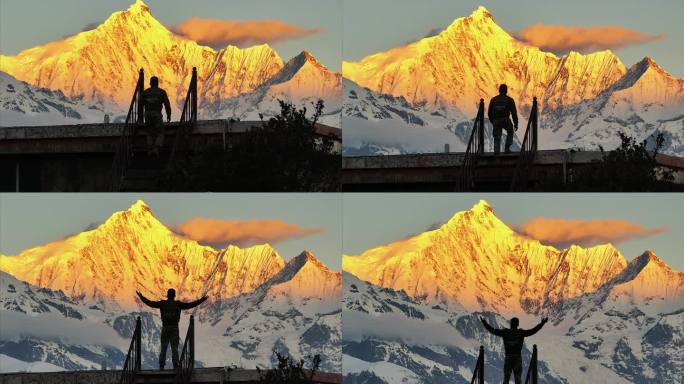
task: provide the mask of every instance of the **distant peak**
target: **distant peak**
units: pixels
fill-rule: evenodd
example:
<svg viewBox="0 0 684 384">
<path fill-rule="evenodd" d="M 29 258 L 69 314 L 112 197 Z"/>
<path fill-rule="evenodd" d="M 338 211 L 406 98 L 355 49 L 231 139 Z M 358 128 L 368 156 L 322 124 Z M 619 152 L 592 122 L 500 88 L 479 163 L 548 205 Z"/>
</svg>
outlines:
<svg viewBox="0 0 684 384">
<path fill-rule="evenodd" d="M 128 9 L 129 12 L 136 13 L 148 13 L 150 12 L 150 8 L 141 0 L 136 0 L 134 4 L 131 5 Z"/>
<path fill-rule="evenodd" d="M 479 7 L 475 10 L 473 12 L 470 16 L 471 18 L 476 19 L 492 19 L 492 15 L 490 11 L 486 8 L 483 6 L 477 6 Z"/>
<path fill-rule="evenodd" d="M 488 202 L 484 200 L 480 200 L 469 210 L 472 212 L 479 214 L 494 214 L 494 210 Z"/>
<path fill-rule="evenodd" d="M 144 201 L 139 199 L 135 203 L 130 206 L 128 210 L 129 212 L 140 213 L 147 213 L 151 212 L 151 208 Z"/>
</svg>

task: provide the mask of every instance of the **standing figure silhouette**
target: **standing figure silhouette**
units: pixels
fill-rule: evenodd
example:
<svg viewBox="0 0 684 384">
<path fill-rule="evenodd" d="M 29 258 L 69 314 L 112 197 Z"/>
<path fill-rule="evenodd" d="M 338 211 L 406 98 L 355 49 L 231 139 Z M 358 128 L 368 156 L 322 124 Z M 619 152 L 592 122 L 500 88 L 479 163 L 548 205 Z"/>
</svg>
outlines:
<svg viewBox="0 0 684 384">
<path fill-rule="evenodd" d="M 506 131 L 505 153 L 510 153 L 510 148 L 513 141 L 513 126 L 518 130 L 518 119 L 515 102 L 511 97 L 507 96 L 507 85 L 502 83 L 499 87 L 499 94 L 491 99 L 488 108 L 488 117 L 493 126 L 494 146 L 494 152 L 497 156 L 500 152 L 500 146 L 502 134 L 502 130 Z M 509 114 L 513 120 L 513 124 L 509 118 Z"/>
<path fill-rule="evenodd" d="M 514 316 L 510 321 L 511 328 L 507 329 L 496 329 L 489 325 L 483 317 L 479 317 L 484 326 L 490 333 L 503 338 L 505 351 L 504 374 L 504 384 L 508 384 L 512 372 L 516 384 L 521 384 L 522 366 L 522 359 L 521 354 L 525 337 L 531 336 L 538 332 L 549 319 L 544 317 L 539 324 L 530 330 L 518 329 L 519 319 Z"/>
<path fill-rule="evenodd" d="M 170 103 L 166 91 L 158 86 L 159 82 L 158 77 L 154 76 L 150 78 L 150 87 L 142 92 L 142 102 L 144 107 L 144 111 L 147 139 L 148 151 L 151 155 L 158 156 L 163 145 L 164 135 L 164 124 L 162 114 L 162 105 L 165 109 L 167 117 L 167 121 L 170 121 L 171 111 Z"/>
<path fill-rule="evenodd" d="M 173 368 L 178 368 L 179 360 L 178 356 L 179 334 L 178 324 L 181 316 L 181 311 L 193 308 L 199 305 L 207 299 L 206 295 L 198 300 L 188 303 L 175 300 L 175 290 L 172 288 L 167 290 L 167 300 L 153 301 L 146 298 L 140 292 L 136 292 L 142 302 L 151 307 L 160 309 L 162 322 L 161 341 L 161 348 L 159 356 L 159 362 L 160 370 L 164 369 L 166 358 L 166 350 L 169 343 L 171 344 Z"/>
</svg>

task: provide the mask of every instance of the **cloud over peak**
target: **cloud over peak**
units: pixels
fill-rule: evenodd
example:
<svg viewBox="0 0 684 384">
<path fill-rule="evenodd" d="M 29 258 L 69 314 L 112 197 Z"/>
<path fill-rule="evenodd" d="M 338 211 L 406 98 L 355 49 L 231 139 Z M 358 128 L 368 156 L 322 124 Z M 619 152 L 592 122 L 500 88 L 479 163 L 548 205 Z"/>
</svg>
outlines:
<svg viewBox="0 0 684 384">
<path fill-rule="evenodd" d="M 664 34 L 651 35 L 619 26 L 599 26 L 587 27 L 541 24 L 533 24 L 516 33 L 516 37 L 522 41 L 541 49 L 559 54 L 564 54 L 570 51 L 575 51 L 586 53 L 599 50 L 610 49 L 615 50 L 632 45 L 654 41 L 664 38 Z"/>
<path fill-rule="evenodd" d="M 268 243 L 273 244 L 284 241 L 324 232 L 324 227 L 307 228 L 277 219 L 245 220 L 226 220 L 196 217 L 177 225 L 174 229 L 177 233 L 200 243 L 224 248 L 227 244 L 231 244 L 244 247 L 262 243 Z"/>
<path fill-rule="evenodd" d="M 278 20 L 232 20 L 208 19 L 193 17 L 173 27 L 174 32 L 185 37 L 196 41 L 201 44 L 211 46 L 215 48 L 222 48 L 229 44 L 242 47 L 266 43 L 270 44 L 281 41 L 299 38 L 320 33 L 322 29 L 312 28 L 303 28 Z"/>
<path fill-rule="evenodd" d="M 566 247 L 572 244 L 584 246 L 591 246 L 602 243 L 618 243 L 669 231 L 666 227 L 649 228 L 639 224 L 620 219 L 574 220 L 555 218 L 537 217 L 525 223 L 515 226 L 518 232 L 543 243 L 552 244 L 559 247 Z"/>
</svg>

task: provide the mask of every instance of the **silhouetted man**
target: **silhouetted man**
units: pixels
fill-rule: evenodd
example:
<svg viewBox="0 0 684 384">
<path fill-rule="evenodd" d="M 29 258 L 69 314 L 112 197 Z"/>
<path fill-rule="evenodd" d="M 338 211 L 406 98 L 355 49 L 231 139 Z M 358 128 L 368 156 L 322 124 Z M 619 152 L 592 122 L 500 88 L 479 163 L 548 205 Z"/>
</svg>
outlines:
<svg viewBox="0 0 684 384">
<path fill-rule="evenodd" d="M 166 358 L 166 350 L 169 343 L 171 343 L 172 359 L 174 368 L 177 368 L 179 360 L 178 356 L 179 334 L 178 324 L 180 319 L 181 310 L 185 310 L 190 309 L 199 305 L 207 299 L 207 296 L 192 302 L 187 303 L 175 300 L 175 290 L 171 288 L 167 292 L 167 300 L 156 301 L 152 301 L 143 296 L 140 292 L 136 292 L 142 302 L 151 307 L 160 309 L 162 322 L 161 341 L 161 348 L 159 356 L 159 362 L 160 370 L 164 369 Z"/>
<path fill-rule="evenodd" d="M 159 152 L 163 145 L 164 135 L 164 124 L 162 114 L 162 105 L 165 109 L 167 117 L 167 121 L 170 121 L 171 111 L 170 103 L 166 91 L 158 87 L 158 78 L 154 76 L 150 78 L 150 87 L 142 92 L 142 101 L 144 108 L 144 112 L 146 128 L 148 150 L 153 156 L 158 156 Z"/>
<path fill-rule="evenodd" d="M 494 152 L 497 156 L 500 152 L 500 146 L 502 130 L 505 130 L 507 134 L 505 146 L 505 153 L 510 153 L 510 148 L 513 141 L 513 125 L 516 132 L 518 128 L 518 120 L 516 108 L 514 100 L 507 95 L 507 85 L 502 83 L 499 87 L 499 94 L 490 100 L 488 111 L 488 117 L 493 126 L 494 146 Z M 509 114 L 513 120 L 513 124 L 510 123 Z"/>
<path fill-rule="evenodd" d="M 514 316 L 510 321 L 511 329 L 497 329 L 492 327 L 486 322 L 484 318 L 479 317 L 484 326 L 490 333 L 503 338 L 505 352 L 504 375 L 504 384 L 508 384 L 511 376 L 511 372 L 513 372 L 515 383 L 520 384 L 522 372 L 522 359 L 521 354 L 525 337 L 531 336 L 538 332 L 549 319 L 544 317 L 539 324 L 530 330 L 518 329 L 519 319 Z"/>
</svg>

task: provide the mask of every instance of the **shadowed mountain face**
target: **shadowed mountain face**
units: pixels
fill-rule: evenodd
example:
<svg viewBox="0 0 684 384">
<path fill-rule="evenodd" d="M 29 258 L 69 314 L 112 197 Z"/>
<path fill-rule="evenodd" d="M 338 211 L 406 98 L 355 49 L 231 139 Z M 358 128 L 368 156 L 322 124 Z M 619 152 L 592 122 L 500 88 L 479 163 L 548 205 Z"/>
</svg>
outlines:
<svg viewBox="0 0 684 384">
<path fill-rule="evenodd" d="M 540 347 L 540 381 L 555 383 L 597 382 L 675 383 L 684 372 L 684 365 L 675 356 L 682 356 L 684 345 L 676 341 L 684 338 L 684 272 L 674 271 L 649 250 L 629 262 L 612 246 L 604 245 L 585 249 L 575 246 L 560 250 L 520 236 L 500 221 L 486 202 L 480 202 L 468 211 L 460 212 L 438 229 L 365 251 L 359 256 L 344 256 L 343 345 L 345 381 L 349 383 L 364 377 L 380 382 L 435 383 L 470 382 L 479 344 L 486 348 L 487 382 L 501 381 L 503 343 L 483 328 L 478 319 L 480 315 L 500 328 L 508 327 L 508 317 L 520 316 L 522 328 L 532 328 L 543 315 L 552 320 L 537 334 L 528 339 L 522 358 L 526 367 L 533 342 Z"/>
<path fill-rule="evenodd" d="M 152 75 L 159 76 L 161 88 L 166 89 L 171 102 L 174 118 L 178 118 L 187 93 L 193 67 L 197 67 L 199 79 L 200 118 L 227 118 L 258 119 L 258 112 L 268 115 L 279 112 L 278 105 L 272 102 L 277 97 L 290 102 L 299 103 L 322 97 L 326 103 L 325 113 L 335 117 L 328 119 L 338 127 L 341 96 L 340 74 L 333 73 L 319 63 L 307 52 L 302 53 L 315 68 L 305 65 L 286 65 L 276 52 L 266 44 L 241 49 L 231 45 L 218 50 L 202 45 L 176 34 L 155 19 L 147 5 L 138 0 L 126 10 L 114 13 L 96 28 L 48 44 L 27 49 L 14 56 L 0 56 L 0 70 L 32 85 L 63 92 L 65 96 L 96 105 L 103 113 L 87 122 L 101 122 L 105 112 L 120 117 L 128 109 L 140 68 L 144 68 L 147 80 Z M 12 124 L 29 125 L 40 125 L 40 119 L 30 113 Z M 252 95 L 233 101 L 237 95 Z M 3 105 L 0 111 L 5 115 L 7 107 Z"/>
<path fill-rule="evenodd" d="M 331 270 L 307 251 L 286 263 L 268 243 L 244 249 L 232 246 L 219 251 L 175 234 L 155 218 L 149 206 L 139 200 L 127 210 L 115 213 L 99 227 L 46 245 L 29 249 L 15 256 L 0 256 L 2 291 L 0 298 L 0 364 L 18 369 L 99 369 L 103 361 L 111 368 L 122 366 L 133 331 L 135 315 L 143 319 L 143 358 L 145 367 L 156 367 L 161 323 L 158 311 L 144 306 L 134 298 L 137 289 L 153 300 L 160 300 L 170 286 L 176 288 L 180 300 L 190 301 L 207 293 L 209 300 L 194 311 L 197 321 L 195 327 L 197 348 L 196 357 L 200 365 L 223 366 L 240 364 L 246 368 L 272 366 L 273 350 L 290 354 L 297 359 L 320 353 L 324 371 L 341 371 L 340 321 L 341 274 Z M 180 325 L 183 336 L 189 313 L 184 313 Z"/>
<path fill-rule="evenodd" d="M 381 117 L 355 113 L 369 98 L 345 98 L 344 119 L 348 127 L 359 127 L 347 146 L 358 150 L 364 144 L 374 145 L 387 151 L 426 152 L 440 151 L 447 141 L 455 151 L 465 149 L 467 140 L 444 137 L 460 124 L 468 122 L 474 117 L 479 99 L 487 100 L 497 94 L 497 86 L 504 81 L 508 86 L 508 94 L 516 100 L 523 123 L 529 113 L 534 96 L 540 101 L 540 146 L 545 149 L 575 147 L 596 149 L 599 144 L 610 150 L 620 143 L 616 131 L 623 131 L 640 140 L 648 139 L 656 132 L 662 132 L 667 138 L 666 153 L 683 156 L 681 130 L 684 99 L 684 79 L 674 78 L 648 57 L 628 69 L 613 52 L 603 51 L 585 55 L 575 52 L 559 57 L 517 40 L 497 25 L 492 15 L 482 6 L 469 16 L 459 18 L 438 34 L 405 46 L 367 56 L 356 62 L 343 62 L 343 76 L 374 93 L 376 100 L 381 93 L 403 98 L 429 112 L 422 116 L 441 116 L 443 121 L 421 128 L 414 122 L 388 116 Z M 418 131 L 442 144 L 437 146 L 423 136 L 422 143 L 415 143 L 410 131 Z M 385 125 L 397 127 L 393 136 Z M 389 109 L 391 103 L 382 103 L 384 109 Z"/>
</svg>

